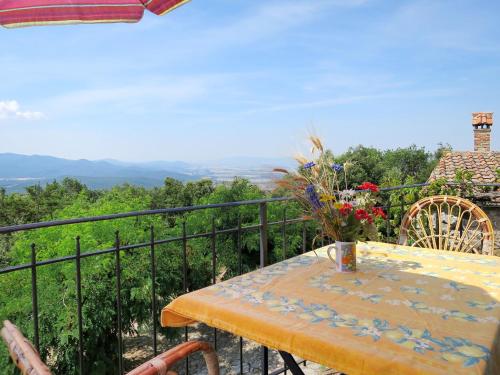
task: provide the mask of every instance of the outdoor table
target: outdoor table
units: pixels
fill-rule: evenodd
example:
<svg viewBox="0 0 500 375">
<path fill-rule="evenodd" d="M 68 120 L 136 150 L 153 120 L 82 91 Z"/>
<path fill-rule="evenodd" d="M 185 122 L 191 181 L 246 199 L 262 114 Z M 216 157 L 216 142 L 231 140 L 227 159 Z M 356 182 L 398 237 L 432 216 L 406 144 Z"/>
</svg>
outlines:
<svg viewBox="0 0 500 375">
<path fill-rule="evenodd" d="M 296 375 L 302 373 L 291 361 L 290 353 L 348 374 L 500 374 L 500 257 L 458 253 L 370 242 L 358 245 L 357 271 L 353 273 L 338 273 L 322 248 L 176 298 L 162 310 L 161 321 L 163 326 L 179 327 L 198 322 L 233 333 L 279 351 Z"/>
</svg>

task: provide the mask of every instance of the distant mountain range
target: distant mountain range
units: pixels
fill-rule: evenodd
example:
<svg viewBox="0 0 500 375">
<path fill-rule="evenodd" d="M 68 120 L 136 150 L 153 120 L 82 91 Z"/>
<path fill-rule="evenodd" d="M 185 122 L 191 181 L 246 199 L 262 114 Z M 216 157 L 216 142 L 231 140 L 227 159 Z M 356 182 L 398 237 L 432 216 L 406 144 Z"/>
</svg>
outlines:
<svg viewBox="0 0 500 375">
<path fill-rule="evenodd" d="M 271 170 L 275 167 L 285 167 L 290 168 L 293 164 L 293 160 L 284 158 L 262 158 L 244 157 L 230 158 L 199 163 L 190 163 L 179 161 L 126 162 L 110 159 L 93 161 L 84 159 L 75 160 L 39 155 L 25 155 L 10 153 L 0 153 L 0 187 L 4 187 L 9 192 L 21 192 L 28 186 L 38 184 L 44 185 L 55 180 L 60 180 L 66 177 L 76 178 L 93 189 L 106 189 L 118 184 L 128 183 L 146 187 L 162 186 L 165 177 L 171 177 L 183 181 L 197 180 L 203 178 L 209 178 L 218 183 L 232 180 L 236 176 L 245 177 L 264 188 L 271 188 L 275 177 Z"/>
</svg>

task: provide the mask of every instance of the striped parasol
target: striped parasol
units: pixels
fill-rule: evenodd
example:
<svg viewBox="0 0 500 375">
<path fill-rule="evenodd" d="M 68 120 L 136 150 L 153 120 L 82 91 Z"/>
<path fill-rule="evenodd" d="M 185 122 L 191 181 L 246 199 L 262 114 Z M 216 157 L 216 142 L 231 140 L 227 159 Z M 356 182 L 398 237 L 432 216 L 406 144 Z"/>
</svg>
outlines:
<svg viewBox="0 0 500 375">
<path fill-rule="evenodd" d="M 54 25 L 88 23 L 138 22 L 142 17 L 145 9 L 158 15 L 162 15 L 189 1 L 190 0 L 0 0 L 0 25 L 9 28 L 43 25 Z"/>
</svg>

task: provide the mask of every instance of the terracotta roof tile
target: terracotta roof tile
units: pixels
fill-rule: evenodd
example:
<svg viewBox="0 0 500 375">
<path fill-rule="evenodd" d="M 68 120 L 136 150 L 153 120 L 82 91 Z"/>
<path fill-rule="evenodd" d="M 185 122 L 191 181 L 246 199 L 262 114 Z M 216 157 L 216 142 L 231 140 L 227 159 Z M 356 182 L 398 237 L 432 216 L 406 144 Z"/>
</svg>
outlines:
<svg viewBox="0 0 500 375">
<path fill-rule="evenodd" d="M 500 152 L 450 152 L 442 157 L 436 167 L 431 174 L 429 181 L 435 180 L 439 178 L 444 178 L 449 181 L 453 181 L 457 170 L 462 169 L 469 171 L 473 174 L 472 181 L 476 183 L 492 183 L 496 182 L 496 170 L 500 168 Z"/>
<path fill-rule="evenodd" d="M 493 125 L 493 113 L 491 112 L 475 112 L 471 114 L 473 119 L 472 121 L 473 125 Z"/>
</svg>

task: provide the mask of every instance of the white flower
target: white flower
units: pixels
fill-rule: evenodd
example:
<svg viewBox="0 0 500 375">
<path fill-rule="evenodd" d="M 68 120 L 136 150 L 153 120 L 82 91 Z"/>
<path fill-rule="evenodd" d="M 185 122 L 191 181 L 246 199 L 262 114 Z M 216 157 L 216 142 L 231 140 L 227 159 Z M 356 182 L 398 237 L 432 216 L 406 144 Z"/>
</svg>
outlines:
<svg viewBox="0 0 500 375">
<path fill-rule="evenodd" d="M 351 198 L 355 196 L 356 192 L 356 191 L 351 189 L 349 190 L 344 190 L 339 193 L 341 202 L 342 201 L 349 201 L 350 199 Z"/>
<path fill-rule="evenodd" d="M 444 301 L 454 301 L 455 299 L 454 297 L 448 294 L 443 294 L 440 299 Z"/>
<path fill-rule="evenodd" d="M 500 322 L 496 317 L 489 316 L 484 318 L 485 321 L 497 324 L 499 324 Z"/>
<path fill-rule="evenodd" d="M 361 292 L 349 292 L 348 294 L 352 295 L 356 295 L 362 298 L 366 298 L 370 296 L 372 294 Z"/>
<path fill-rule="evenodd" d="M 448 310 L 447 310 L 443 308 L 433 307 L 429 307 L 429 309 L 432 313 L 439 314 L 443 314 L 448 313 Z"/>
</svg>

